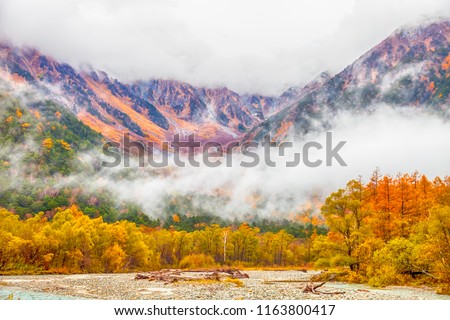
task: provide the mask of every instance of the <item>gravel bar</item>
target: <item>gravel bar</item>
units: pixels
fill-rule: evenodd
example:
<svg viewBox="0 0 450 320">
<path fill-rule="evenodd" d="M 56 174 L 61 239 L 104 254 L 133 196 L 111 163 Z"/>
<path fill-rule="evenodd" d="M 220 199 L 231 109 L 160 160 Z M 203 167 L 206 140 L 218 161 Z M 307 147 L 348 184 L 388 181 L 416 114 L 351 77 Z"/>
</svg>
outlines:
<svg viewBox="0 0 450 320">
<path fill-rule="evenodd" d="M 318 271 L 303 272 L 299 271 L 244 271 L 249 275 L 249 279 L 240 279 L 244 285 L 240 287 L 231 282 L 197 281 L 181 281 L 176 283 L 166 284 L 161 282 L 144 280 L 134 280 L 136 273 L 118 274 L 95 274 L 16 276 L 0 276 L 0 287 L 5 288 L 17 288 L 37 292 L 91 299 L 136 300 L 231 300 L 235 299 L 244 300 L 317 300 L 321 299 L 332 300 L 383 300 L 450 299 L 450 296 L 435 294 L 431 289 L 423 288 L 399 287 L 390 287 L 382 289 L 376 289 L 363 285 L 351 284 L 336 282 L 329 282 L 320 288 L 320 292 L 345 292 L 341 294 L 314 294 L 301 292 L 306 283 L 296 282 L 270 282 L 278 280 L 294 281 L 299 280 L 307 280 Z"/>
</svg>

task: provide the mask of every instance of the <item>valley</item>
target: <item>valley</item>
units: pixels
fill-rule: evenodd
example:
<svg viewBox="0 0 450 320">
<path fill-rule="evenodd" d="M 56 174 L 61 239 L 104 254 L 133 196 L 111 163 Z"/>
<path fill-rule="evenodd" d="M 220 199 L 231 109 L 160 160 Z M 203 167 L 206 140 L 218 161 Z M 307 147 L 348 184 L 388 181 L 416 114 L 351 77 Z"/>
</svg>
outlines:
<svg viewBox="0 0 450 320">
<path fill-rule="evenodd" d="M 446 19 L 437 19 L 418 25 L 401 27 L 336 74 L 324 72 L 305 84 L 289 88 L 278 96 L 235 92 L 225 87 L 205 87 L 168 79 L 121 80 L 93 67 L 79 68 L 58 60 L 35 48 L 15 45 L 4 40 L 0 44 L 0 275 L 6 286 L 88 298 L 153 299 L 201 299 L 209 292 L 218 299 L 302 299 L 310 296 L 287 284 L 261 284 L 265 278 L 287 277 L 294 280 L 305 275 L 289 269 L 306 268 L 310 274 L 326 269 L 343 271 L 342 282 L 366 284 L 370 287 L 331 282 L 324 289 L 348 289 L 342 299 L 445 299 L 450 291 L 450 181 L 448 168 L 450 84 L 450 22 Z M 169 166 L 162 168 L 131 166 L 103 167 L 104 145 L 109 142 L 121 142 L 125 134 L 137 141 L 161 146 L 178 134 L 185 136 L 193 133 L 200 143 L 261 142 L 269 133 L 273 143 L 319 141 L 331 131 L 336 132 L 336 139 L 347 141 L 344 157 L 348 167 L 287 169 L 284 165 L 273 166 L 200 168 Z M 208 268 L 226 266 L 247 269 L 279 268 L 285 271 L 248 271 L 252 275 L 241 288 L 231 283 L 181 284 L 191 295 L 181 296 L 176 284 L 165 286 L 131 281 L 131 273 L 169 268 Z"/>
</svg>

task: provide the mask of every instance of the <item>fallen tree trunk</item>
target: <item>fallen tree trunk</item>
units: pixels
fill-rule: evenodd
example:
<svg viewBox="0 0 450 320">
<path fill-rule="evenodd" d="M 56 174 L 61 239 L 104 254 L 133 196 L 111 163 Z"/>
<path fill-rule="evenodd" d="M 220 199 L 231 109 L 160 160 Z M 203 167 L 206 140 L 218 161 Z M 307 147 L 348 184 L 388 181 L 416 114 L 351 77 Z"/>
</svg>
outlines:
<svg viewBox="0 0 450 320">
<path fill-rule="evenodd" d="M 406 270 L 408 271 L 403 271 L 402 274 L 406 274 L 410 275 L 414 278 L 416 278 L 417 275 L 426 275 L 432 277 L 433 279 L 437 279 L 437 277 L 430 273 L 426 270 L 417 270 L 419 271 L 411 270 Z"/>
<path fill-rule="evenodd" d="M 240 271 L 240 270 L 232 268 L 219 268 L 215 269 L 197 269 L 185 270 L 182 272 L 204 272 L 208 273 L 209 272 L 224 273 L 229 275 L 233 278 L 238 279 L 249 278 L 249 275 Z"/>
<path fill-rule="evenodd" d="M 197 270 L 164 269 L 163 270 L 144 273 L 139 273 L 135 276 L 135 280 L 139 280 L 160 281 L 167 283 L 172 283 L 178 281 L 212 280 L 219 281 L 224 278 L 231 278 L 236 279 L 249 278 L 248 274 L 243 273 L 236 269 L 217 269 L 209 270 L 205 269 Z"/>
<path fill-rule="evenodd" d="M 321 287 L 328 282 L 326 281 L 315 285 L 313 282 L 311 282 L 306 285 L 305 286 L 302 291 L 304 293 L 323 294 L 328 294 L 332 295 L 337 294 L 345 294 L 345 292 L 338 292 L 340 291 L 333 292 L 329 292 L 317 291 L 317 289 Z"/>
<path fill-rule="evenodd" d="M 323 282 L 317 285 L 313 285 L 315 284 L 311 282 L 304 286 L 302 293 L 312 293 L 317 294 L 321 292 L 317 292 L 316 289 L 324 285 L 327 282 Z"/>
<path fill-rule="evenodd" d="M 265 280 L 262 282 L 266 284 L 279 283 L 309 283 L 312 281 L 309 279 L 300 279 L 296 280 L 288 279 L 283 279 L 281 280 Z"/>
</svg>

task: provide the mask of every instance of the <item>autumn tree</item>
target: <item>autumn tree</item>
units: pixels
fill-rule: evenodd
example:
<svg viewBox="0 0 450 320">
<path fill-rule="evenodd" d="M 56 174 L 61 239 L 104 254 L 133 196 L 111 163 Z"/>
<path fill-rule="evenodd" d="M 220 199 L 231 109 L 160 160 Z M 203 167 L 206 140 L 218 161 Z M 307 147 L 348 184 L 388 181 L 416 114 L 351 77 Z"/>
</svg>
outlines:
<svg viewBox="0 0 450 320">
<path fill-rule="evenodd" d="M 434 277 L 438 279 L 441 284 L 441 289 L 442 293 L 450 293 L 450 210 L 450 206 L 436 206 L 431 209 L 429 218 L 419 224 L 416 229 L 415 239 L 418 239 L 418 248 L 416 253 L 418 262 L 419 260 L 422 264 L 422 270 L 424 269 L 434 274 Z"/>
<path fill-rule="evenodd" d="M 326 222 L 330 229 L 329 238 L 338 245 L 334 249 L 350 258 L 349 262 L 351 269 L 357 269 L 359 262 L 355 254 L 358 245 L 361 244 L 366 234 L 364 229 L 365 225 L 365 219 L 370 212 L 363 206 L 363 201 L 365 197 L 364 187 L 361 180 L 351 180 L 345 189 L 340 189 L 336 192 L 332 193 L 326 200 L 321 212 L 325 218 Z"/>
<path fill-rule="evenodd" d="M 232 250 L 232 259 L 235 261 L 248 262 L 252 262 L 255 260 L 255 256 L 258 243 L 257 235 L 259 232 L 259 228 L 252 228 L 246 223 L 242 223 L 236 231 L 233 232 L 230 238 L 230 243 Z"/>
</svg>

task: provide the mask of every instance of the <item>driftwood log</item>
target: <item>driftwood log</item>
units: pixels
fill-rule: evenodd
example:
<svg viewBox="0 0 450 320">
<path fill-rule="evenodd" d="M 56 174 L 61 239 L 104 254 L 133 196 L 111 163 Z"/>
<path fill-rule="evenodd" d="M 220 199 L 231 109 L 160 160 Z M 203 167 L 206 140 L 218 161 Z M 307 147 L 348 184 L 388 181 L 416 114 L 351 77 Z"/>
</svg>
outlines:
<svg viewBox="0 0 450 320">
<path fill-rule="evenodd" d="M 321 287 L 325 284 L 327 283 L 327 281 L 317 284 L 313 284 L 315 283 L 311 282 L 306 285 L 305 286 L 302 291 L 304 293 L 323 294 L 343 294 L 346 292 L 329 292 L 317 291 L 317 289 Z"/>
<path fill-rule="evenodd" d="M 324 285 L 327 282 L 323 282 L 319 284 L 315 285 L 315 284 L 311 282 L 307 284 L 306 284 L 302 292 L 305 293 L 312 293 L 317 294 L 321 292 L 317 292 L 316 289 Z"/>
<path fill-rule="evenodd" d="M 288 279 L 274 280 L 270 280 L 266 279 L 262 281 L 264 282 L 262 283 L 266 284 L 281 283 L 309 283 L 312 281 L 309 279 Z"/>
<path fill-rule="evenodd" d="M 329 274 L 324 272 L 322 272 L 312 277 L 311 276 L 311 281 L 303 288 L 303 292 L 305 293 L 322 294 L 328 294 L 332 295 L 337 294 L 345 294 L 345 292 L 337 291 L 333 292 L 321 291 L 317 291 L 317 289 L 321 287 L 328 282 L 331 281 L 335 280 L 337 276 L 337 274 L 333 273 Z M 318 284 L 314 284 L 315 279 L 325 278 L 323 277 L 327 278 Z"/>
<path fill-rule="evenodd" d="M 183 271 L 187 273 L 192 272 L 196 272 L 194 273 L 201 272 L 209 273 L 211 272 L 220 274 L 224 274 L 228 275 L 228 277 L 236 279 L 240 279 L 249 278 L 249 275 L 240 271 L 240 270 L 232 268 L 220 268 L 216 269 L 212 269 L 214 270 L 208 269 L 195 269 Z"/>
<path fill-rule="evenodd" d="M 302 289 L 301 287 L 303 293 L 322 294 L 343 294 L 346 292 L 329 292 L 316 290 L 324 285 L 329 281 L 333 281 L 336 277 L 336 274 L 327 274 L 322 272 L 314 275 L 308 279 L 275 279 L 269 280 L 267 279 L 263 280 L 263 284 L 286 283 L 306 283 Z M 327 278 L 321 281 L 317 279 L 325 278 L 323 277 Z"/>
<path fill-rule="evenodd" d="M 171 283 L 179 281 L 209 280 L 214 280 L 218 281 L 225 278 L 241 279 L 245 278 L 249 278 L 248 274 L 243 273 L 239 270 L 230 268 L 221 268 L 217 269 L 203 269 L 191 270 L 169 269 L 165 269 L 158 271 L 149 272 L 145 273 L 138 273 L 135 277 L 136 281 L 137 280 L 159 281 L 167 283 Z"/>
</svg>

